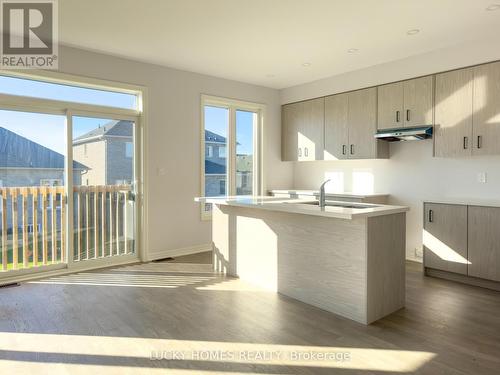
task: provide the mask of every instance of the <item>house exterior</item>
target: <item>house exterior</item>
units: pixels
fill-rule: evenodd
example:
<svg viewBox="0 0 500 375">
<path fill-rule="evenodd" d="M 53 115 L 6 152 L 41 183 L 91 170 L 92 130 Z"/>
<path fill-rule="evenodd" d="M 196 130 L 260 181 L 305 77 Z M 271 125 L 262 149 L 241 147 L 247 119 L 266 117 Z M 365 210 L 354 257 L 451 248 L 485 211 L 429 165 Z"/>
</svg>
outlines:
<svg viewBox="0 0 500 375">
<path fill-rule="evenodd" d="M 112 121 L 74 139 L 73 144 L 73 159 L 85 165 L 90 168 L 86 174 L 82 176 L 82 185 L 106 185 L 131 184 L 133 180 L 134 153 L 133 138 L 133 122 L 120 120 L 121 121 Z"/>
<path fill-rule="evenodd" d="M 226 138 L 211 131 L 205 130 L 205 196 L 211 196 L 226 195 L 226 172 L 227 160 L 226 156 L 227 152 Z"/>
<path fill-rule="evenodd" d="M 60 186 L 64 185 L 64 179 L 65 157 L 61 154 L 0 126 L 0 187 L 22 187 L 45 186 Z M 75 161 L 73 164 L 73 183 L 77 185 L 81 184 L 81 176 L 85 174 L 89 167 Z M 11 215 L 7 214 L 7 221 L 8 229 L 12 229 Z M 7 199 L 7 213 L 12 212 L 11 200 Z M 32 214 L 30 205 L 28 205 L 28 215 L 31 223 Z M 18 225 L 21 226 L 21 215 L 19 215 L 19 221 Z"/>
<path fill-rule="evenodd" d="M 205 196 L 213 196 L 226 195 L 227 142 L 225 137 L 205 129 Z M 236 194 L 241 195 L 247 195 L 252 194 L 252 176 L 253 168 L 252 155 L 236 155 L 236 177 L 237 189 Z"/>
</svg>

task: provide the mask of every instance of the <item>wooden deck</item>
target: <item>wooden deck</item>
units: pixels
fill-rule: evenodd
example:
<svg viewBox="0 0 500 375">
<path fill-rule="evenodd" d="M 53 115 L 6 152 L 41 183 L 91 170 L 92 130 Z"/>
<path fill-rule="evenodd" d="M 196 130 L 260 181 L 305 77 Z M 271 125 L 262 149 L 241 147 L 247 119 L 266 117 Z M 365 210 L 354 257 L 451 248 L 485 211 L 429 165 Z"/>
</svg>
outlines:
<svg viewBox="0 0 500 375">
<path fill-rule="evenodd" d="M 0 373 L 101 374 L 152 373 L 189 375 L 194 374 L 407 374 L 498 374 L 500 366 L 500 293 L 493 291 L 422 276 L 419 264 L 407 264 L 407 307 L 369 326 L 359 324 L 277 294 L 265 292 L 238 280 L 212 274 L 206 253 L 172 261 L 127 266 L 46 279 L 0 290 Z"/>
</svg>

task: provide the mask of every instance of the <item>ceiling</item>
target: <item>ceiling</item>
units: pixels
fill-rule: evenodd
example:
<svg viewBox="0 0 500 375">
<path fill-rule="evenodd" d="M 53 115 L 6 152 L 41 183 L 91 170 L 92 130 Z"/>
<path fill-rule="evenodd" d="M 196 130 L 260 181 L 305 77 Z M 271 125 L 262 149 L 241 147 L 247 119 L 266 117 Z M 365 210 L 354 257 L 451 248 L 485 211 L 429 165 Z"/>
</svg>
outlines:
<svg viewBox="0 0 500 375">
<path fill-rule="evenodd" d="M 488 11 L 484 9 L 500 0 L 250 0 L 64 0 L 59 2 L 60 40 L 63 44 L 161 65 L 280 89 L 462 43 L 500 35 L 500 10 Z M 420 29 L 419 33 L 410 36 L 406 33 L 413 29 Z M 348 49 L 358 49 L 350 54 Z"/>
</svg>

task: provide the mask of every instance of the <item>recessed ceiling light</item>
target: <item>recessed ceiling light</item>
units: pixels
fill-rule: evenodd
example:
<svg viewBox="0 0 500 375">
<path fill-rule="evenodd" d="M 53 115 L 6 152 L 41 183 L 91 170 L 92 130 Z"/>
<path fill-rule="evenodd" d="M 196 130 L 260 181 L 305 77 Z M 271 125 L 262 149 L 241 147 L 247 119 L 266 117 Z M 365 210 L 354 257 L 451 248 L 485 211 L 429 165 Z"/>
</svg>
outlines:
<svg viewBox="0 0 500 375">
<path fill-rule="evenodd" d="M 352 49 L 348 49 L 347 52 L 350 53 L 355 53 L 359 51 L 359 50 L 355 48 L 350 48 Z"/>
<path fill-rule="evenodd" d="M 500 4 L 493 4 L 489 5 L 486 9 L 488 11 L 492 11 L 500 9 Z"/>
<path fill-rule="evenodd" d="M 306 62 L 302 63 L 303 68 L 304 67 L 308 67 L 311 66 L 311 63 L 309 62 Z"/>
<path fill-rule="evenodd" d="M 421 31 L 418 29 L 412 29 L 407 31 L 407 35 L 414 35 L 419 33 Z"/>
</svg>

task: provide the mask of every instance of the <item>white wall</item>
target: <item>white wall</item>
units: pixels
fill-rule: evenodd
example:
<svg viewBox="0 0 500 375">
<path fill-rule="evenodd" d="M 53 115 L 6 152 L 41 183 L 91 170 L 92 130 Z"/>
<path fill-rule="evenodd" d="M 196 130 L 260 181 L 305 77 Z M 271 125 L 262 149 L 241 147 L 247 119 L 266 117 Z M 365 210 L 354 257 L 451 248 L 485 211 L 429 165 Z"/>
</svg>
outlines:
<svg viewBox="0 0 500 375">
<path fill-rule="evenodd" d="M 145 150 L 149 163 L 146 167 L 147 181 L 146 194 L 148 194 L 147 221 L 148 252 L 169 255 L 171 250 L 208 244 L 211 240 L 210 221 L 200 221 L 200 210 L 198 204 L 193 202 L 193 198 L 200 195 L 200 94 L 207 94 L 267 104 L 264 134 L 265 189 L 292 185 L 293 166 L 280 160 L 280 119 L 279 92 L 275 90 L 218 78 L 128 60 L 107 55 L 61 46 L 59 65 L 61 72 L 101 79 L 141 85 L 148 87 L 147 122 L 148 132 Z M 164 168 L 166 173 L 160 176 L 157 172 L 159 168 Z"/>
<path fill-rule="evenodd" d="M 331 161 L 294 163 L 294 189 L 317 189 L 322 181 L 326 178 L 343 176 L 344 182 L 342 187 L 343 191 L 353 191 L 366 189 L 391 194 L 391 203 L 410 206 L 407 222 L 407 258 L 414 258 L 416 248 L 421 248 L 422 216 L 422 201 L 427 200 L 435 200 L 455 198 L 467 200 L 500 200 L 500 156 L 457 159 L 440 159 L 432 157 L 433 145 L 432 140 L 391 144 L 391 158 L 387 160 Z M 500 44 L 498 39 L 471 44 L 463 45 L 361 70 L 282 90 L 281 95 L 281 103 L 287 103 L 385 83 L 500 59 Z M 487 172 L 487 183 L 483 184 L 477 182 L 478 172 Z M 328 185 L 328 189 L 338 189 L 341 184 L 337 182 L 337 186 Z"/>
</svg>

